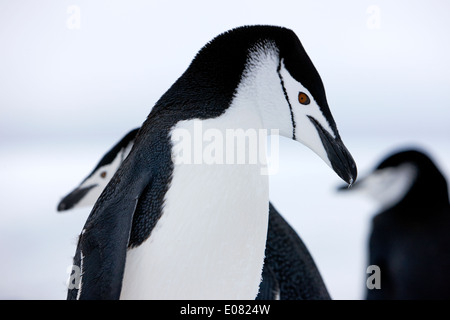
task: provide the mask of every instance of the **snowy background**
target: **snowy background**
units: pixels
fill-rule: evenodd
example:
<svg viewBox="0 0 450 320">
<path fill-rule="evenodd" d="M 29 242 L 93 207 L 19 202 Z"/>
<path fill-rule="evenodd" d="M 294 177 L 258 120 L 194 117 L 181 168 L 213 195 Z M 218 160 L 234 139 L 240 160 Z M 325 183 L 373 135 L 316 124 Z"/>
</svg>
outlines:
<svg viewBox="0 0 450 320">
<path fill-rule="evenodd" d="M 103 154 L 128 131 L 142 124 L 154 103 L 183 72 L 197 51 L 208 41 L 220 33 L 234 27 L 251 24 L 270 24 L 288 27 L 296 32 L 321 75 L 327 91 L 328 101 L 344 142 L 356 160 L 361 178 L 388 152 L 400 147 L 417 145 L 427 149 L 450 178 L 450 71 L 449 2 L 444 0 L 420 1 L 322 1 L 262 1 L 238 0 L 218 1 L 58 0 L 0 0 L 0 275 L 0 299 L 65 299 L 65 283 L 78 235 L 90 210 L 81 209 L 63 214 L 56 213 L 57 202 L 87 175 Z M 378 207 L 363 197 L 340 194 L 335 191 L 342 181 L 316 155 L 298 143 L 282 139 L 279 172 L 271 177 L 271 201 L 299 233 L 310 250 L 334 299 L 362 299 L 366 276 L 366 247 L 371 218 Z"/>
</svg>

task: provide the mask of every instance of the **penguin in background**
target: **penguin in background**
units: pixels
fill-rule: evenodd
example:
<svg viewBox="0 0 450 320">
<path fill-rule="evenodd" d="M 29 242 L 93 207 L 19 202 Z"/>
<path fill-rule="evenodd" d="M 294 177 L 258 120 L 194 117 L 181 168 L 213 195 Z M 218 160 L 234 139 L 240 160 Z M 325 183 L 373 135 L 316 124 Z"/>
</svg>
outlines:
<svg viewBox="0 0 450 320">
<path fill-rule="evenodd" d="M 366 288 L 366 300 L 377 300 L 450 299 L 450 210 L 448 188 L 446 179 L 428 152 L 419 148 L 407 148 L 390 153 L 380 162 L 371 173 L 360 179 L 351 188 L 341 187 L 340 191 L 351 194 L 364 194 L 373 199 L 381 209 L 372 219 L 368 248 L 368 264 L 378 266 L 380 273 L 380 288 Z"/>
<path fill-rule="evenodd" d="M 60 201 L 57 207 L 57 211 L 60 212 L 80 207 L 92 207 L 99 196 L 119 167 L 128 155 L 130 151 L 139 128 L 137 128 L 132 130 L 128 133 L 105 154 L 87 177 L 73 190 Z"/>
<path fill-rule="evenodd" d="M 130 152 L 98 198 L 81 232 L 73 263 L 81 269 L 79 285 L 68 290 L 68 299 L 255 299 L 258 293 L 263 267 L 269 217 L 268 176 L 260 173 L 264 162 L 227 164 L 185 163 L 178 158 L 192 151 L 189 144 L 178 143 L 181 133 L 193 136 L 201 125 L 202 130 L 211 129 L 225 137 L 226 130 L 275 130 L 278 134 L 289 137 L 307 146 L 321 158 L 345 181 L 350 185 L 355 181 L 357 173 L 355 162 L 342 141 L 328 106 L 321 78 L 294 32 L 283 27 L 265 26 L 247 26 L 231 30 L 218 36 L 201 49 L 185 72 L 156 103 L 137 134 Z"/>
<path fill-rule="evenodd" d="M 273 205 L 269 202 L 269 220 L 264 263 L 261 282 L 257 300 L 331 300 L 330 295 L 319 271 L 309 251 L 297 233 L 279 213 Z M 111 178 L 129 153 L 139 128 L 129 132 L 104 155 L 89 175 L 72 191 L 59 202 L 57 210 L 61 212 L 84 207 L 92 207 Z"/>
</svg>

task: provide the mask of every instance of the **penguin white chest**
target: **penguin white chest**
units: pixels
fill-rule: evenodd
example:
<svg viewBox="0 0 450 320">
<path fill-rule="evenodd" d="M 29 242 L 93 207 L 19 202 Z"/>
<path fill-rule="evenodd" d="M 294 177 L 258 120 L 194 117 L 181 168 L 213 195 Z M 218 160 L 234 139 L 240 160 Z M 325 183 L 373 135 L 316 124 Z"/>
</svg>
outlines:
<svg viewBox="0 0 450 320">
<path fill-rule="evenodd" d="M 128 250 L 121 299 L 254 299 L 258 292 L 264 258 L 268 221 L 268 176 L 261 174 L 263 165 L 261 161 L 237 163 L 238 155 L 233 159 L 222 163 L 215 157 L 216 162 L 195 158 L 195 154 L 191 154 L 192 164 L 175 163 L 171 183 L 165 197 L 163 213 L 148 239 L 141 246 Z M 202 121 L 194 120 L 180 122 L 175 129 L 185 129 L 194 135 L 197 125 L 201 122 L 203 134 L 213 127 L 217 134 L 221 132 L 225 135 L 225 128 L 231 124 L 226 119 L 236 121 L 231 111 L 221 117 Z M 249 122 L 252 117 L 244 117 L 240 124 L 241 129 L 256 128 L 261 124 Z M 187 152 L 178 145 L 173 147 L 173 155 Z M 198 146 L 194 142 L 192 152 L 198 152 Z M 231 150 L 223 143 L 225 153 Z M 234 151 L 239 152 L 237 140 Z"/>
</svg>

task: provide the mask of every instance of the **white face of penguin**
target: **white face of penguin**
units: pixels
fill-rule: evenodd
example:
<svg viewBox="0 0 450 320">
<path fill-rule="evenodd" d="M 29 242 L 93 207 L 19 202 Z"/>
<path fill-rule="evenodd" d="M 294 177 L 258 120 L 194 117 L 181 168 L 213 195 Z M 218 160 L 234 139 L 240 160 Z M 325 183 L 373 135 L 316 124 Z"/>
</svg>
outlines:
<svg viewBox="0 0 450 320">
<path fill-rule="evenodd" d="M 293 134 L 291 134 L 295 140 L 305 145 L 317 154 L 324 161 L 331 167 L 331 164 L 323 144 L 316 126 L 312 123 L 311 117 L 336 140 L 336 138 L 329 124 L 309 90 L 291 76 L 281 61 L 279 75 L 283 82 L 285 98 L 286 103 L 288 103 L 291 111 Z"/>
<path fill-rule="evenodd" d="M 101 167 L 97 170 L 79 186 L 76 190 L 81 190 L 85 189 L 89 191 L 80 199 L 80 201 L 73 205 L 72 209 L 73 208 L 89 207 L 93 206 L 103 190 L 109 182 L 121 163 L 119 156 L 113 162 L 107 165 Z"/>
<path fill-rule="evenodd" d="M 408 163 L 406 163 L 395 167 L 388 167 L 376 170 L 361 180 L 360 185 L 354 190 L 359 190 L 367 195 L 377 203 L 382 208 L 386 208 L 394 205 L 400 201 L 407 193 L 411 187 L 417 174 L 417 170 L 415 166 Z"/>
<path fill-rule="evenodd" d="M 311 149 L 343 179 L 351 185 L 356 177 L 356 167 L 350 154 L 340 139 L 333 130 L 329 122 L 334 123 L 333 119 L 327 119 L 322 110 L 308 89 L 293 77 L 285 66 L 283 59 L 280 60 L 277 49 L 268 45 L 265 50 L 260 49 L 252 52 L 242 79 L 235 96 L 238 99 L 247 99 L 252 101 L 257 105 L 257 109 L 261 116 L 263 126 L 267 129 L 278 129 L 280 135 L 296 140 Z"/>
<path fill-rule="evenodd" d="M 88 207 L 92 207 L 121 164 L 131 150 L 132 145 L 131 143 L 125 148 L 121 149 L 112 162 L 104 165 L 100 167 L 88 177 L 76 188 L 68 195 L 63 199 L 57 209 L 61 211 L 78 208 Z"/>
</svg>

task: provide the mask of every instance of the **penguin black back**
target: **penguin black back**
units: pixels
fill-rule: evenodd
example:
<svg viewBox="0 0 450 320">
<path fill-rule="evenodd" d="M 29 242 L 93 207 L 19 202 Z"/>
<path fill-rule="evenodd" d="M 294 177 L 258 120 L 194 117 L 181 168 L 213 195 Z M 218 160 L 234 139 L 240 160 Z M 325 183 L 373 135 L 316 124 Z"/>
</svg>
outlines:
<svg viewBox="0 0 450 320">
<path fill-rule="evenodd" d="M 262 300 L 272 299 L 276 297 L 281 300 L 331 300 L 330 296 L 320 273 L 309 251 L 301 239 L 298 235 L 279 213 L 274 206 L 270 202 L 269 211 L 269 223 L 267 241 L 265 255 L 265 263 L 260 288 L 260 292 L 257 299 Z"/>
<path fill-rule="evenodd" d="M 449 201 L 448 188 L 446 179 L 431 157 L 426 151 L 418 149 L 409 149 L 397 152 L 389 156 L 376 167 L 375 171 L 379 171 L 388 168 L 395 168 L 401 165 L 411 165 L 414 169 L 414 176 L 413 181 L 404 197 L 395 204 L 393 208 L 398 213 L 404 212 L 410 215 L 416 212 L 423 217 L 424 213 L 419 210 L 408 210 L 405 208 L 426 208 L 430 209 L 434 207 L 441 208 L 448 206 Z M 428 214 L 438 213 L 440 210 L 428 210 Z M 402 210 L 403 206 L 406 210 Z"/>
<path fill-rule="evenodd" d="M 367 190 L 370 195 L 376 191 L 383 194 L 384 189 L 403 180 L 408 183 L 401 187 L 402 191 L 383 207 L 381 211 L 373 217 L 368 247 L 368 264 L 380 267 L 380 288 L 366 289 L 366 299 L 374 300 L 445 299 L 450 299 L 450 292 L 448 288 L 450 281 L 450 211 L 447 183 L 443 174 L 427 152 L 416 148 L 393 152 L 388 156 L 367 176 L 361 179 L 355 186 L 355 191 L 359 189 Z"/>
</svg>

